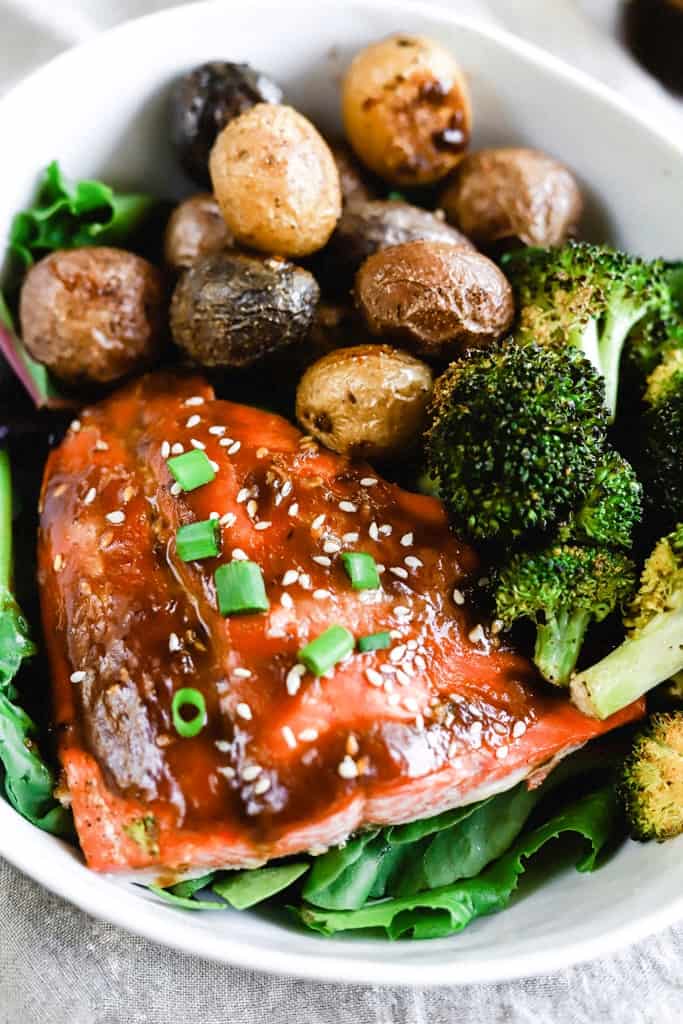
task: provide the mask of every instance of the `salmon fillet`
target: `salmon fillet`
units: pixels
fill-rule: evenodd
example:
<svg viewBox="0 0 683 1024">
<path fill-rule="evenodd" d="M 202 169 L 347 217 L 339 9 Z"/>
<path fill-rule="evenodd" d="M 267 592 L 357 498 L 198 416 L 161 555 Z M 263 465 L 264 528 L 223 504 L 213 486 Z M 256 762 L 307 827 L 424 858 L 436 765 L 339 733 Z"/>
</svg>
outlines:
<svg viewBox="0 0 683 1024">
<path fill-rule="evenodd" d="M 412 821 L 510 787 L 526 776 L 533 785 L 555 760 L 591 738 L 643 713 L 639 703 L 603 723 L 585 717 L 561 694 L 547 692 L 528 661 L 507 647 L 476 614 L 477 558 L 472 550 L 450 534 L 441 503 L 385 482 L 367 466 L 322 450 L 283 418 L 218 399 L 202 379 L 152 374 L 86 411 L 48 461 L 43 482 L 39 564 L 43 619 L 51 666 L 59 751 L 80 842 L 89 867 L 99 871 L 155 871 L 162 877 L 219 866 L 254 866 L 272 858 L 336 844 L 360 827 Z M 247 556 L 261 567 L 270 604 L 269 612 L 223 617 L 217 612 L 214 573 L 219 564 Z M 320 679 L 295 667 L 300 648 L 335 623 L 346 626 L 357 637 L 390 630 L 390 648 L 353 654 Z M 220 520 L 221 556 L 185 564 L 177 555 L 174 536 L 181 525 L 214 517 Z M 217 468 L 214 481 L 188 493 L 176 493 L 166 459 L 180 447 L 204 449 Z M 172 694 L 184 686 L 201 690 L 207 706 L 207 722 L 197 737 L 183 738 L 173 729 Z M 369 551 L 381 569 L 381 589 L 353 591 L 339 556 L 345 550 Z"/>
</svg>

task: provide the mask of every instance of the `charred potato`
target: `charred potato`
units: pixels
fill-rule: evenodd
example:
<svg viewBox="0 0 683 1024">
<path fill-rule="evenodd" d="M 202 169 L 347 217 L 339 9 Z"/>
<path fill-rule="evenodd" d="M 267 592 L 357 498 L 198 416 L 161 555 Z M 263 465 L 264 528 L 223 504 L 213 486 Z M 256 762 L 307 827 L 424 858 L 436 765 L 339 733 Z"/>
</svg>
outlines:
<svg viewBox="0 0 683 1024">
<path fill-rule="evenodd" d="M 368 258 L 358 272 L 355 288 L 356 300 L 371 333 L 403 340 L 422 355 L 439 359 L 455 357 L 462 348 L 486 345 L 502 335 L 510 327 L 514 312 L 512 290 L 506 278 L 493 262 L 478 252 L 437 241 L 413 241 L 380 251 Z"/>
<path fill-rule="evenodd" d="M 174 342 L 200 364 L 209 367 L 246 367 L 270 353 L 305 339 L 311 326 L 319 296 L 319 290 L 314 278 L 308 271 L 282 260 L 260 259 L 233 251 L 227 251 L 206 257 L 187 270 L 176 286 L 171 305 L 171 326 Z"/>
<path fill-rule="evenodd" d="M 353 201 L 360 201 L 374 199 L 376 192 L 370 180 L 370 176 L 360 164 L 348 144 L 343 141 L 333 141 L 328 144 L 338 170 L 343 204 Z"/>
<path fill-rule="evenodd" d="M 302 377 L 297 390 L 296 411 L 297 418 L 304 429 L 333 451 L 353 457 L 386 458 L 402 455 L 420 436 L 432 386 L 432 373 L 427 365 L 404 352 L 386 345 L 362 345 L 331 352 L 312 365 Z"/>
<path fill-rule="evenodd" d="M 338 170 L 328 146 L 310 122 L 290 107 L 260 103 L 228 124 L 218 138 L 211 154 L 210 165 L 213 189 L 227 225 L 237 242 L 262 251 L 287 256 L 302 256 L 314 252 L 326 243 L 334 228 L 341 212 L 341 195 Z"/>
<path fill-rule="evenodd" d="M 506 240 L 545 247 L 560 245 L 575 232 L 582 210 L 582 199 L 577 183 L 569 170 L 553 158 L 533 149 L 512 147 L 479 151 L 466 157 L 441 195 L 441 203 L 450 221 L 484 248 Z"/>
<path fill-rule="evenodd" d="M 401 201 L 389 200 L 364 201 L 353 201 L 344 208 L 339 222 L 329 242 L 321 256 L 321 275 L 338 291 L 348 291 L 352 286 L 354 277 L 360 266 L 368 256 L 387 247 L 420 239 L 446 242 L 472 249 L 472 243 L 462 234 L 431 212 Z"/>
<path fill-rule="evenodd" d="M 450 52 L 432 40 L 418 36 L 396 35 L 369 46 L 356 56 L 346 73 L 342 93 L 342 111 L 347 136 L 355 152 L 370 169 L 388 182 L 400 185 L 416 185 L 433 183 L 443 178 L 460 161 L 469 141 L 471 129 L 471 108 L 468 87 L 458 64 Z"/>
<path fill-rule="evenodd" d="M 178 80 L 172 93 L 170 110 L 171 134 L 183 168 L 199 184 L 209 184 L 209 154 L 217 136 L 229 121 L 258 103 L 280 103 L 283 91 L 264 75 L 245 64 L 216 61 L 199 66 Z"/>
<path fill-rule="evenodd" d="M 208 193 L 200 193 L 183 201 L 173 210 L 166 228 L 164 240 L 164 254 L 167 265 L 176 270 L 187 268 L 203 257 L 231 246 L 232 239 L 214 196 Z"/>
<path fill-rule="evenodd" d="M 71 385 L 107 384 L 148 366 L 157 356 L 161 345 L 164 317 L 164 290 L 160 273 L 151 263 L 129 252 L 109 247 L 89 247 L 71 250 L 57 250 L 33 265 L 25 278 L 20 297 L 20 317 L 23 341 L 30 354 L 61 380 Z"/>
</svg>

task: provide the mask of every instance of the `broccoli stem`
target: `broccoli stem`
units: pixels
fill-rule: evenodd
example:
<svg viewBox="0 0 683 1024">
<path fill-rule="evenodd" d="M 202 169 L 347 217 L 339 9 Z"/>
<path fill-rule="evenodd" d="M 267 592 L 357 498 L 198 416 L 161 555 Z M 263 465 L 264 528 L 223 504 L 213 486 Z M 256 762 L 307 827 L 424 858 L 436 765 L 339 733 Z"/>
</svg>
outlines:
<svg viewBox="0 0 683 1024">
<path fill-rule="evenodd" d="M 582 610 L 560 612 L 537 627 L 534 661 L 545 679 L 557 686 L 566 686 L 576 664 L 587 628 L 591 620 L 590 612 Z"/>
<path fill-rule="evenodd" d="M 633 637 L 629 638 L 602 660 L 574 678 L 571 683 L 572 701 L 585 713 L 593 717 L 604 719 L 625 707 L 659 684 L 683 669 L 683 606 L 660 615 Z"/>
<path fill-rule="evenodd" d="M 646 312 L 642 306 L 624 302 L 619 304 L 618 308 L 610 307 L 605 317 L 598 344 L 598 370 L 602 373 L 605 383 L 605 400 L 611 421 L 615 420 L 619 380 L 619 369 L 622 352 L 626 338 L 630 331 Z"/>
<path fill-rule="evenodd" d="M 10 586 L 12 569 L 12 492 L 9 456 L 6 450 L 0 448 L 0 589 L 4 588 L 9 590 Z"/>
</svg>

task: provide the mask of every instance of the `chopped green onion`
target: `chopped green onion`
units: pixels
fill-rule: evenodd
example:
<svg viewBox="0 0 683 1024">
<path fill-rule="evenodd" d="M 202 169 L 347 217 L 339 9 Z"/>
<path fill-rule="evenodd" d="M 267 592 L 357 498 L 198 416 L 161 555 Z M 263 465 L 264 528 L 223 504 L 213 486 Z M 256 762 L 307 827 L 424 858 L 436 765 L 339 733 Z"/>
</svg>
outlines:
<svg viewBox="0 0 683 1024">
<path fill-rule="evenodd" d="M 357 590 L 376 589 L 380 586 L 380 580 L 375 561 L 371 554 L 360 552 L 344 552 L 341 557 L 345 569 L 350 579 L 352 588 Z"/>
<path fill-rule="evenodd" d="M 215 472 L 205 452 L 197 448 L 179 455 L 168 459 L 167 465 L 172 475 L 183 491 L 191 491 L 205 484 L 212 482 L 215 478 Z"/>
<path fill-rule="evenodd" d="M 389 631 L 385 631 L 361 637 L 358 641 L 358 650 L 361 652 L 367 652 L 389 648 L 391 643 L 391 637 Z"/>
<path fill-rule="evenodd" d="M 244 560 L 236 560 L 220 566 L 216 571 L 215 578 L 219 612 L 224 616 L 268 610 L 269 603 L 260 566 L 253 562 Z"/>
<path fill-rule="evenodd" d="M 343 626 L 333 625 L 299 651 L 298 658 L 314 675 L 319 676 L 323 674 L 348 655 L 354 651 L 355 641 L 353 634 Z"/>
<path fill-rule="evenodd" d="M 185 525 L 179 528 L 176 535 L 176 548 L 178 556 L 181 560 L 186 562 L 215 556 L 219 555 L 219 525 L 217 520 L 206 520 Z"/>
<path fill-rule="evenodd" d="M 178 734 L 184 738 L 190 738 L 199 734 L 207 723 L 207 712 L 205 699 L 201 692 L 193 688 L 182 688 L 174 693 L 172 701 L 172 712 L 173 724 Z M 197 712 L 194 717 L 188 719 L 182 716 L 182 709 L 192 706 Z"/>
</svg>

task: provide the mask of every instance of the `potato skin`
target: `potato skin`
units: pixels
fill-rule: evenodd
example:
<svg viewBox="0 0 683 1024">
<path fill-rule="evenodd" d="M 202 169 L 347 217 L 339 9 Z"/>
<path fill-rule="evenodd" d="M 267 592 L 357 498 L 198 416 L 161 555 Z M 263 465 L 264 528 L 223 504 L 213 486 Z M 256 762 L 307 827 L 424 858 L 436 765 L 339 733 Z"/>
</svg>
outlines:
<svg viewBox="0 0 683 1024">
<path fill-rule="evenodd" d="M 493 262 L 478 252 L 437 241 L 413 241 L 382 250 L 369 257 L 357 273 L 355 289 L 356 300 L 371 334 L 399 338 L 423 356 L 438 359 L 453 358 L 464 348 L 486 345 L 502 335 L 510 326 L 515 312 L 512 291 L 506 278 Z"/>
<path fill-rule="evenodd" d="M 521 147 L 482 150 L 467 156 L 459 166 L 452 180 L 442 192 L 441 203 L 450 221 L 484 248 L 502 241 L 515 240 L 527 245 L 549 247 L 563 244 L 575 231 L 582 212 L 583 202 L 577 183 L 570 171 L 556 160 L 539 151 Z"/>
<path fill-rule="evenodd" d="M 450 52 L 432 40 L 423 37 L 402 34 L 392 36 L 367 47 L 355 57 L 345 76 L 342 93 L 342 110 L 346 134 L 355 152 L 370 169 L 388 182 L 401 185 L 429 184 L 439 180 L 455 167 L 464 154 L 471 132 L 471 107 L 468 87 L 458 64 Z"/>
<path fill-rule="evenodd" d="M 208 367 L 248 367 L 270 353 L 305 339 L 312 323 L 319 297 L 319 288 L 312 275 L 307 271 L 283 260 L 257 258 L 229 250 L 206 257 L 186 270 L 176 286 L 171 303 L 171 328 L 174 341 L 197 362 Z"/>
<path fill-rule="evenodd" d="M 328 146 L 311 123 L 290 107 L 274 104 L 259 104 L 230 122 L 218 137 L 211 153 L 210 166 L 213 189 L 227 225 L 238 243 L 261 251 L 287 256 L 304 256 L 316 251 L 327 242 L 341 213 L 341 193 L 338 170 Z"/>
<path fill-rule="evenodd" d="M 162 275 L 151 263 L 128 251 L 103 246 L 54 251 L 32 266 L 23 283 L 20 299 L 20 317 L 23 341 L 31 355 L 49 368 L 54 375 L 69 385 L 107 384 L 148 366 L 158 355 L 162 340 L 165 302 Z"/>
<path fill-rule="evenodd" d="M 303 428 L 331 450 L 351 457 L 388 458 L 402 455 L 415 444 L 421 432 L 432 387 L 432 373 L 427 365 L 404 352 L 387 345 L 361 345 L 330 352 L 311 366 L 302 377 L 297 390 L 296 415 Z"/>
<path fill-rule="evenodd" d="M 472 249 L 473 245 L 463 234 L 429 211 L 401 201 L 392 200 L 354 201 L 345 206 L 336 229 L 321 256 L 321 276 L 336 292 L 347 291 L 352 287 L 354 277 L 364 260 L 374 253 L 390 246 L 420 239 L 442 241 Z"/>
<path fill-rule="evenodd" d="M 184 200 L 172 212 L 166 227 L 164 239 L 164 254 L 167 265 L 175 270 L 187 268 L 205 256 L 231 246 L 233 240 L 214 197 L 209 193 L 200 193 Z"/>
</svg>

